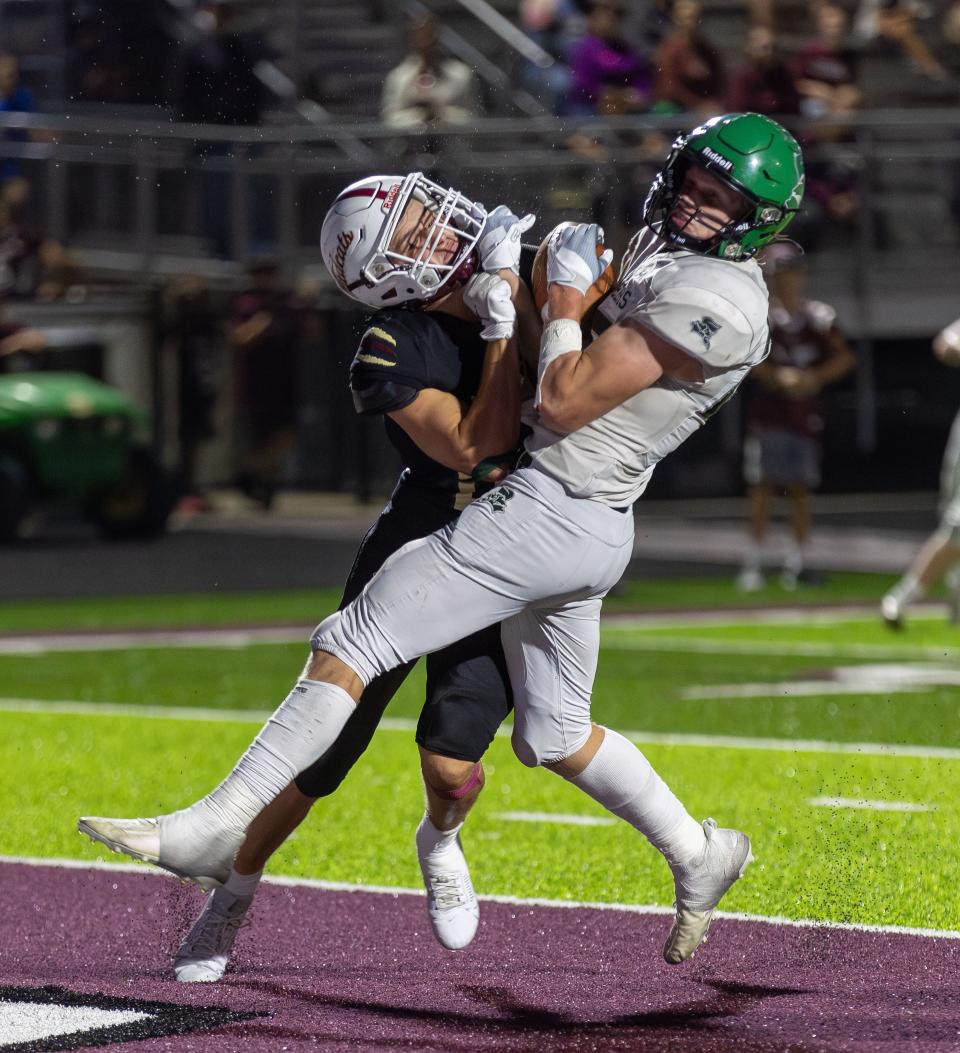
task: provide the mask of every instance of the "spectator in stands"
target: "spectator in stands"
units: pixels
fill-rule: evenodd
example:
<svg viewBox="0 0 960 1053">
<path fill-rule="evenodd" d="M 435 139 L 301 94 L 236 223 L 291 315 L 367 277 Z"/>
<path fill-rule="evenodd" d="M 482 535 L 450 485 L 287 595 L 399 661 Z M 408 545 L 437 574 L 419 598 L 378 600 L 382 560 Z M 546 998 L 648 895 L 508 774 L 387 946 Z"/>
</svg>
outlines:
<svg viewBox="0 0 960 1053">
<path fill-rule="evenodd" d="M 245 450 L 236 484 L 244 493 L 267 509 L 271 506 L 296 441 L 299 357 L 303 324 L 303 307 L 297 295 L 282 282 L 278 264 L 272 258 L 253 261 L 248 270 L 252 285 L 232 301 L 230 321 L 230 341 L 236 352 L 239 405 Z"/>
<path fill-rule="evenodd" d="M 801 97 L 802 114 L 810 118 L 847 116 L 858 109 L 862 100 L 857 81 L 855 52 L 848 41 L 848 19 L 844 8 L 830 0 L 822 0 L 815 9 L 816 34 L 799 47 L 792 64 L 796 85 Z"/>
<path fill-rule="evenodd" d="M 440 55 L 437 25 L 432 16 L 427 15 L 414 22 L 410 30 L 409 53 L 386 77 L 381 98 L 381 117 L 385 124 L 395 127 L 418 127 L 438 122 L 463 124 L 481 112 L 473 71 L 468 65 L 455 58 Z"/>
<path fill-rule="evenodd" d="M 730 111 L 752 111 L 775 117 L 798 115 L 800 107 L 800 97 L 791 69 L 781 54 L 773 33 L 765 26 L 753 25 L 748 32 L 745 49 L 745 61 L 731 77 L 726 108 Z"/>
<path fill-rule="evenodd" d="M 705 116 L 723 112 L 725 91 L 723 64 L 719 53 L 700 30 L 701 5 L 697 0 L 676 0 L 673 9 L 673 31 L 664 41 L 655 56 L 655 65 L 658 71 L 654 91 L 655 111 L 663 113 L 689 112 Z"/>
<path fill-rule="evenodd" d="M 849 43 L 847 15 L 844 8 L 830 0 L 822 0 L 815 9 L 816 34 L 798 48 L 792 66 L 796 84 L 801 97 L 801 113 L 815 121 L 802 135 L 807 171 L 807 208 L 798 228 L 798 236 L 808 248 L 817 247 L 823 237 L 836 234 L 846 240 L 857 217 L 860 201 L 858 185 L 861 164 L 850 127 L 845 120 L 861 107 L 862 96 L 857 84 L 856 52 Z"/>
<path fill-rule="evenodd" d="M 30 194 L 30 184 L 22 177 L 13 177 L 0 184 L 0 297 L 23 299 L 55 300 L 64 296 L 75 284 L 76 266 L 61 244 L 32 230 L 24 219 Z"/>
<path fill-rule="evenodd" d="M 34 368 L 29 355 L 44 351 L 48 345 L 46 331 L 26 326 L 4 319 L 4 300 L 0 295 L 0 374 L 10 372 L 23 372 Z"/>
<path fill-rule="evenodd" d="M 33 92 L 20 83 L 20 66 L 18 58 L 10 52 L 0 51 L 0 112 L 33 113 L 35 108 Z M 12 157 L 0 158 L 0 183 L 19 174 L 21 170 L 19 160 Z M 25 129 L 8 128 L 3 130 L 2 139 L 8 142 L 27 142 L 31 134 Z"/>
<path fill-rule="evenodd" d="M 672 14 L 673 0 L 646 0 L 642 3 L 631 5 L 625 20 L 625 35 L 637 45 L 645 54 L 654 55 L 662 43 L 673 32 L 673 19 Z"/>
<path fill-rule="evenodd" d="M 556 60 L 554 64 L 544 69 L 527 60 L 522 61 L 520 74 L 521 82 L 526 89 L 552 112 L 558 115 L 565 113 L 570 90 L 571 72 L 568 64 L 572 41 L 569 28 L 577 10 L 573 0 L 522 0 L 520 7 L 521 26 L 528 36 Z"/>
<path fill-rule="evenodd" d="M 924 76 L 935 81 L 950 81 L 950 75 L 937 59 L 919 32 L 916 23 L 919 15 L 929 15 L 931 9 L 919 0 L 862 0 L 856 15 L 854 36 L 861 46 L 874 43 L 908 61 L 910 65 Z"/>
<path fill-rule="evenodd" d="M 199 483 L 198 462 L 203 445 L 216 435 L 214 412 L 219 392 L 222 373 L 223 332 L 222 319 L 205 280 L 194 275 L 186 275 L 172 282 L 166 291 L 164 305 L 165 350 L 176 356 L 178 386 L 179 481 L 182 495 L 178 511 L 191 513 L 206 509 L 206 498 Z"/>
<path fill-rule="evenodd" d="M 256 63 L 264 56 L 264 48 L 260 42 L 236 29 L 237 5 L 229 0 L 208 0 L 200 6 L 195 22 L 199 35 L 187 47 L 182 57 L 179 84 L 176 89 L 175 107 L 180 120 L 192 123 L 248 126 L 260 123 L 266 92 L 255 72 Z"/>
<path fill-rule="evenodd" d="M 943 13 L 941 25 L 941 36 L 945 46 L 945 61 L 949 63 L 949 71 L 955 78 L 960 72 L 960 0 L 951 0 Z"/>
<path fill-rule="evenodd" d="M 835 311 L 830 305 L 805 297 L 805 264 L 800 249 L 792 242 L 771 246 L 764 255 L 764 269 L 771 295 L 770 304 L 771 353 L 765 361 L 751 371 L 747 405 L 747 435 L 744 445 L 744 474 L 750 493 L 750 541 L 736 584 L 744 591 L 757 591 L 764 586 L 762 549 L 769 519 L 771 498 L 777 490 L 785 492 L 789 499 L 792 542 L 782 568 L 781 585 L 793 590 L 799 581 L 811 579 L 805 572 L 805 550 L 811 530 L 810 492 L 819 486 L 823 411 L 819 393 L 852 370 L 856 361 L 835 320 Z"/>
<path fill-rule="evenodd" d="M 66 10 L 67 64 L 66 75 L 67 91 L 71 99 L 117 105 L 154 105 L 166 102 L 167 70 L 173 45 L 168 29 L 170 18 L 163 3 L 122 0 L 73 0 L 62 7 Z"/>
<path fill-rule="evenodd" d="M 254 71 L 263 54 L 261 43 L 236 30 L 236 5 L 228 0 L 207 0 L 198 11 L 195 19 L 198 35 L 181 56 L 179 80 L 174 89 L 174 107 L 179 120 L 192 123 L 246 126 L 259 124 L 266 99 L 264 87 Z M 200 164 L 202 220 L 210 248 L 217 257 L 232 257 L 237 249 L 231 236 L 232 183 L 225 159 L 235 149 L 232 143 L 199 142 L 195 152 Z"/>
<path fill-rule="evenodd" d="M 592 0 L 589 6 L 585 34 L 574 46 L 570 54 L 571 78 L 570 112 L 576 115 L 625 113 L 648 110 L 650 104 L 653 76 L 649 60 L 643 54 L 624 39 L 622 28 L 623 7 L 619 0 Z"/>
</svg>

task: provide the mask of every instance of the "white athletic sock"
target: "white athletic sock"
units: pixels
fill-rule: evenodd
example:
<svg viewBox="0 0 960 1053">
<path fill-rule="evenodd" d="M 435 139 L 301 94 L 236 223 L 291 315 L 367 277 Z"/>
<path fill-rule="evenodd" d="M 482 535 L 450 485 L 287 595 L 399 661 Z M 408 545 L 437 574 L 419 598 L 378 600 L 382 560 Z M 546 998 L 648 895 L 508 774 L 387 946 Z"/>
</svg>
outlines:
<svg viewBox="0 0 960 1053">
<path fill-rule="evenodd" d="M 223 782 L 188 810 L 195 815 L 206 812 L 213 825 L 243 832 L 258 813 L 268 804 L 303 770 L 319 757 L 333 744 L 355 707 L 352 697 L 344 689 L 324 682 L 300 679 Z"/>
<path fill-rule="evenodd" d="M 785 572 L 795 575 L 799 575 L 803 570 L 805 563 L 805 552 L 804 547 L 794 540 L 789 543 L 784 560 L 783 568 Z"/>
<path fill-rule="evenodd" d="M 760 573 L 762 569 L 762 545 L 754 540 L 750 538 L 744 551 L 742 566 L 743 572 Z"/>
<path fill-rule="evenodd" d="M 243 875 L 238 873 L 235 868 L 231 868 L 230 874 L 223 886 L 223 890 L 234 896 L 242 898 L 253 898 L 262 877 L 263 871 L 261 870 L 249 875 Z"/>
<path fill-rule="evenodd" d="M 423 859 L 429 856 L 434 857 L 442 854 L 455 843 L 458 834 L 463 825 L 462 821 L 450 830 L 441 831 L 435 826 L 426 812 L 416 832 L 416 842 L 418 854 L 418 858 Z"/>
<path fill-rule="evenodd" d="M 569 780 L 604 807 L 636 828 L 662 853 L 670 864 L 683 865 L 702 852 L 705 844 L 705 835 L 701 825 L 694 820 L 640 751 L 621 734 L 604 728 L 604 739 L 593 758 L 582 772 Z"/>
</svg>

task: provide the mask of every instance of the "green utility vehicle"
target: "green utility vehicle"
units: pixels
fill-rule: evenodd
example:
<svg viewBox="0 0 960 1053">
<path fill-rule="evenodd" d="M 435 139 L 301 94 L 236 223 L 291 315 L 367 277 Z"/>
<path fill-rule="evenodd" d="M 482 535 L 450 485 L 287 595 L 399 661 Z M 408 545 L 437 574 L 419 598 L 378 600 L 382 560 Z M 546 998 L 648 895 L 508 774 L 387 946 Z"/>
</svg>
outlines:
<svg viewBox="0 0 960 1053">
<path fill-rule="evenodd" d="M 0 376 L 0 539 L 15 539 L 27 514 L 49 503 L 69 500 L 81 506 L 109 537 L 145 536 L 162 530 L 175 501 L 175 486 L 147 448 L 148 416 L 122 392 L 79 372 L 24 372 Z"/>
</svg>

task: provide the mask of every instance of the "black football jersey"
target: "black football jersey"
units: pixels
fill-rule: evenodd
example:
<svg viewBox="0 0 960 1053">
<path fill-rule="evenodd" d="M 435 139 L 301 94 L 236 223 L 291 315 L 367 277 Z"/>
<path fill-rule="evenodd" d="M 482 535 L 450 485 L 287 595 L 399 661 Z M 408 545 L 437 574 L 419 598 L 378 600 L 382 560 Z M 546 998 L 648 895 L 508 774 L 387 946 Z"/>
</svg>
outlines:
<svg viewBox="0 0 960 1053">
<path fill-rule="evenodd" d="M 387 309 L 372 315 L 350 367 L 350 385 L 356 411 L 363 415 L 386 414 L 409 405 L 421 390 L 434 389 L 453 394 L 467 406 L 477 394 L 487 343 L 480 338 L 478 325 L 438 311 Z M 458 511 L 478 494 L 474 481 L 428 457 L 396 423 L 385 417 L 387 436 L 401 457 L 404 471 L 392 499 L 395 506 L 426 505 Z"/>
</svg>

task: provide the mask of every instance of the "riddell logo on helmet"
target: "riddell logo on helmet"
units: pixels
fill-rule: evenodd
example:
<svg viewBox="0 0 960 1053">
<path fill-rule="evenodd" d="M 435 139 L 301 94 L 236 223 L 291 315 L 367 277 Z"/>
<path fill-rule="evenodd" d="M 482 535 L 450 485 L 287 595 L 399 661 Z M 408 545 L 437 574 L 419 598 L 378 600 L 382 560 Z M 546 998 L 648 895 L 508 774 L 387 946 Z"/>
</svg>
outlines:
<svg viewBox="0 0 960 1053">
<path fill-rule="evenodd" d="M 354 238 L 354 233 L 345 231 L 338 234 L 337 239 L 337 247 L 334 259 L 334 277 L 338 284 L 342 289 L 347 290 L 348 284 L 344 271 L 346 254 Z"/>
<path fill-rule="evenodd" d="M 702 156 L 703 156 L 726 171 L 730 171 L 733 167 L 733 162 L 725 158 L 708 147 L 703 147 L 701 151 Z"/>
<path fill-rule="evenodd" d="M 398 182 L 389 190 L 382 204 L 382 210 L 385 214 L 390 212 L 394 204 L 402 184 Z"/>
</svg>

